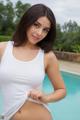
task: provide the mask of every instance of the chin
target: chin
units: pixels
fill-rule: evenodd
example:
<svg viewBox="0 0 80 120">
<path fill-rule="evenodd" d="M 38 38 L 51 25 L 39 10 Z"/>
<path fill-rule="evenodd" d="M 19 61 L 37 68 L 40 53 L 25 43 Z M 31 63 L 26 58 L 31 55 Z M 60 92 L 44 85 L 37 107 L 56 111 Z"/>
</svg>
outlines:
<svg viewBox="0 0 80 120">
<path fill-rule="evenodd" d="M 35 45 L 36 44 L 40 41 L 32 41 L 31 43 Z"/>
</svg>

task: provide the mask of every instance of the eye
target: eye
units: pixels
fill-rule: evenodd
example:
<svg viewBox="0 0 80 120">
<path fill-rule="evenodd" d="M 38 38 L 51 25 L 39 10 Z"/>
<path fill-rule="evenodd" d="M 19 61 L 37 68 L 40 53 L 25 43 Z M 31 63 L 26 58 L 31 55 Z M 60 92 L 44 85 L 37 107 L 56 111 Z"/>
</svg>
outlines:
<svg viewBox="0 0 80 120">
<path fill-rule="evenodd" d="M 34 23 L 33 25 L 38 28 L 39 28 L 39 24 L 38 23 Z"/>
<path fill-rule="evenodd" d="M 42 30 L 45 32 L 48 33 L 49 31 L 50 30 L 46 28 Z"/>
</svg>

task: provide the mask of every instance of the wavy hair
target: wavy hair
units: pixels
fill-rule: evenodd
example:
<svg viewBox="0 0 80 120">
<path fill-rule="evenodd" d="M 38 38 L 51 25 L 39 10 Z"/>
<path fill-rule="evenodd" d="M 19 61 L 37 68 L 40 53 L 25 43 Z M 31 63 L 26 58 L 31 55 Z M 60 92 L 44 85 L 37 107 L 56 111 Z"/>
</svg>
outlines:
<svg viewBox="0 0 80 120">
<path fill-rule="evenodd" d="M 37 47 L 38 46 L 44 50 L 46 52 L 48 52 L 52 50 L 53 48 L 54 43 L 56 36 L 56 22 L 55 17 L 51 9 L 45 5 L 43 4 L 36 4 L 32 6 L 24 13 L 24 14 L 21 19 L 13 36 L 12 39 L 14 42 L 14 46 L 19 46 L 24 45 L 27 41 L 28 40 L 27 37 L 26 32 L 30 26 L 34 24 L 37 19 L 43 16 L 45 16 L 50 20 L 51 26 L 49 31 L 45 38 L 41 41 L 37 43 Z"/>
</svg>

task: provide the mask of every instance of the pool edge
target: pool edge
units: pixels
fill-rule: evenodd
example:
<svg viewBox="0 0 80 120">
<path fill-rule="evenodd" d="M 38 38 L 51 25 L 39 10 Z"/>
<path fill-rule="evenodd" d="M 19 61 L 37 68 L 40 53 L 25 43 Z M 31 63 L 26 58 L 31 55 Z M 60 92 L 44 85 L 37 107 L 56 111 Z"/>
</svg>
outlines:
<svg viewBox="0 0 80 120">
<path fill-rule="evenodd" d="M 80 77 L 80 73 L 75 72 L 64 69 L 60 69 L 60 71 L 71 73 L 77 75 L 79 75 Z"/>
</svg>

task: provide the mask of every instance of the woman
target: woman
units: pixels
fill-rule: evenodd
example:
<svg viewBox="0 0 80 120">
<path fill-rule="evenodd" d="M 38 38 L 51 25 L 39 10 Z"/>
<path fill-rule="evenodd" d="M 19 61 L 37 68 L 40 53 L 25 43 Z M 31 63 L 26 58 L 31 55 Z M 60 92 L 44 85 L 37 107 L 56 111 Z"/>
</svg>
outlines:
<svg viewBox="0 0 80 120">
<path fill-rule="evenodd" d="M 3 94 L 4 100 L 4 108 L 3 112 L 2 119 L 7 120 L 50 120 L 52 119 L 50 111 L 49 111 L 47 103 L 57 101 L 63 98 L 66 94 L 65 86 L 58 68 L 58 61 L 52 50 L 54 41 L 56 36 L 56 24 L 55 17 L 52 11 L 46 6 L 42 4 L 36 4 L 29 8 L 22 17 L 19 23 L 16 31 L 13 36 L 12 41 L 4 42 L 0 43 L 0 58 L 1 62 L 0 67 L 0 85 Z M 46 95 L 46 94 L 42 92 L 42 85 L 45 74 L 47 74 L 54 88 L 54 92 L 51 93 Z"/>
</svg>

